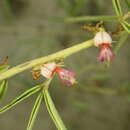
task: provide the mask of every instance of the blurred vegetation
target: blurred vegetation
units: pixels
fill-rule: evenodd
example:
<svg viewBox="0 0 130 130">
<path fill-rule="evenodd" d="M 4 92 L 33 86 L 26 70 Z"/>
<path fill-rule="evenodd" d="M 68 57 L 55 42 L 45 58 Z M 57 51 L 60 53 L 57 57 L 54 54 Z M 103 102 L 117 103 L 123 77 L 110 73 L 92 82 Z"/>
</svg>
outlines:
<svg viewBox="0 0 130 130">
<path fill-rule="evenodd" d="M 70 130 L 108 130 L 112 129 L 117 130 L 129 130 L 130 126 L 129 122 L 130 118 L 130 73 L 129 75 L 130 67 L 130 52 L 129 54 L 130 46 L 129 41 L 130 39 L 128 35 L 121 33 L 123 34 L 113 37 L 113 38 L 116 55 L 114 62 L 108 67 L 97 62 L 98 48 L 91 48 L 78 53 L 65 60 L 66 67 L 76 72 L 77 76 L 78 84 L 71 88 L 66 87 L 61 84 L 56 77 L 53 80 L 50 88 L 50 92 L 57 107 L 65 123 Z M 90 24 L 95 25 L 96 22 L 87 22 L 71 23 L 63 21 L 67 18 L 78 16 L 115 15 L 115 13 L 111 1 L 98 0 L 32 0 L 1 0 L 0 3 L 0 56 L 1 60 L 4 56 L 9 56 L 9 61 L 10 67 L 32 59 L 47 55 L 57 51 L 71 46 L 83 41 L 93 38 L 94 34 L 88 31 L 81 29 L 80 26 L 86 24 Z M 0 115 L 0 126 L 1 130 L 25 130 L 26 128 L 27 122 L 36 97 L 33 97 L 18 105 L 13 109 L 4 114 Z M 36 81 L 32 79 L 31 75 L 28 71 L 15 76 L 9 80 L 9 86 L 7 94 L 3 101 L 0 104 L 4 105 L 29 88 L 44 80 L 42 78 Z M 38 114 L 38 118 L 34 127 L 34 130 L 54 130 L 55 128 L 48 114 L 44 103 L 42 108 Z M 117 23 L 113 21 L 103 23 L 108 31 L 115 30 Z M 128 11 L 128 7 L 125 1 L 121 1 L 124 12 Z"/>
</svg>

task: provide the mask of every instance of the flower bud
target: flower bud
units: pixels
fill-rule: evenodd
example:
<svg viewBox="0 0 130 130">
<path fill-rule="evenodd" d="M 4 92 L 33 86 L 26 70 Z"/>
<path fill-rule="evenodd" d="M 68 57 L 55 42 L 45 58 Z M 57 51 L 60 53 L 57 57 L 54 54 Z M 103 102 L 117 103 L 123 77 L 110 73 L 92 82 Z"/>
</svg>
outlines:
<svg viewBox="0 0 130 130">
<path fill-rule="evenodd" d="M 106 44 L 111 45 L 112 43 L 112 39 L 110 35 L 105 31 L 100 31 L 98 32 L 97 32 L 94 38 L 94 43 L 96 47 L 98 47 L 103 44 Z"/>
</svg>

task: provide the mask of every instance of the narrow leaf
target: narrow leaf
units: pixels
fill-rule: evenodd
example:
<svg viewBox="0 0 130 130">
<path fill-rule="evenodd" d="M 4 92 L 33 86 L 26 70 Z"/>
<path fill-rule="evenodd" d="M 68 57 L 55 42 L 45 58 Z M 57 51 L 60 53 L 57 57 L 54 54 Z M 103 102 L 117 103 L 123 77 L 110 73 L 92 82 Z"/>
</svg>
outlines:
<svg viewBox="0 0 130 130">
<path fill-rule="evenodd" d="M 35 86 L 37 87 L 34 87 L 28 90 L 19 96 L 10 103 L 7 105 L 1 108 L 0 109 L 0 113 L 2 113 L 8 110 L 20 102 L 24 100 L 30 96 L 37 92 L 41 89 L 40 86 Z"/>
<path fill-rule="evenodd" d="M 117 16 L 122 16 L 123 14 L 121 7 L 120 2 L 119 0 L 112 0 L 113 4 L 114 7 L 116 12 Z"/>
<path fill-rule="evenodd" d="M 0 100 L 3 98 L 7 90 L 8 85 L 8 81 L 6 80 L 2 81 L 2 82 L 0 86 Z"/>
<path fill-rule="evenodd" d="M 48 89 L 44 89 L 43 94 L 44 92 L 44 98 L 47 108 L 48 111 L 50 115 L 56 126 L 58 130 L 67 130 L 67 129 L 64 124 L 62 120 L 61 119 L 60 115 L 59 115 L 57 110 L 56 109 L 54 104 L 48 91 Z"/>
<path fill-rule="evenodd" d="M 130 24 L 128 22 L 124 21 L 121 23 L 125 30 L 129 33 L 130 33 Z"/>
<path fill-rule="evenodd" d="M 34 124 L 34 122 L 38 113 L 39 107 L 40 107 L 43 96 L 43 93 L 40 93 L 37 98 L 36 100 L 33 108 L 30 116 L 27 128 L 27 130 L 32 130 L 32 128 Z"/>
</svg>

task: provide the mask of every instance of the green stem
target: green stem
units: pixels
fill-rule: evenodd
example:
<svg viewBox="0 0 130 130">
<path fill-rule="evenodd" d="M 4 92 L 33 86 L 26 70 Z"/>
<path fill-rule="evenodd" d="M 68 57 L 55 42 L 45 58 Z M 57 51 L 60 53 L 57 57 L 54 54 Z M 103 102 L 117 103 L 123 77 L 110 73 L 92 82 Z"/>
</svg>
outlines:
<svg viewBox="0 0 130 130">
<path fill-rule="evenodd" d="M 53 61 L 57 59 L 62 59 L 67 57 L 82 50 L 90 47 L 93 46 L 94 42 L 93 44 L 93 40 L 89 40 L 84 42 L 83 42 L 79 44 L 66 49 L 60 51 L 50 55 L 40 58 L 29 61 L 19 65 L 8 70 L 7 71 L 0 74 L 0 81 L 1 81 L 8 78 L 13 76 L 28 69 L 29 69 L 38 65 L 40 65 L 47 62 Z"/>
<path fill-rule="evenodd" d="M 90 21 L 117 21 L 118 19 L 118 17 L 116 16 L 80 16 L 78 17 L 73 17 L 67 18 L 63 21 L 68 22 L 77 22 Z"/>
</svg>

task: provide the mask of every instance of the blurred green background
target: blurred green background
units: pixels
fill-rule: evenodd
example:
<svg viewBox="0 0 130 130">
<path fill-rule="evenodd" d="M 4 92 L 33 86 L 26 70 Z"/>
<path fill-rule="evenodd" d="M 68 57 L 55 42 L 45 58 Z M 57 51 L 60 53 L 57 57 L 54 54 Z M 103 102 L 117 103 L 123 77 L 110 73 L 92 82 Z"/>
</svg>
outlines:
<svg viewBox="0 0 130 130">
<path fill-rule="evenodd" d="M 78 84 L 71 88 L 63 86 L 58 80 L 56 76 L 49 89 L 58 110 L 64 122 L 69 129 L 70 130 L 130 130 L 130 73 L 129 75 L 130 68 L 130 46 L 129 42 L 130 38 L 128 38 L 120 49 L 113 63 L 109 68 L 97 62 L 98 49 L 93 47 L 73 55 L 66 59 L 65 63 L 68 68 L 74 71 L 77 75 Z M 44 56 L 90 39 L 93 38 L 94 34 L 80 28 L 81 25 L 90 24 L 95 25 L 95 22 L 84 22 L 76 23 L 64 22 L 67 17 L 102 15 L 115 15 L 111 0 L 38 0 L 0 0 L 0 57 L 9 56 L 9 64 L 12 66 L 22 63 L 29 60 Z M 4 114 L 0 115 L 0 130 L 25 130 L 26 128 L 30 113 L 34 103 L 36 96 L 33 97 L 26 100 Z M 6 96 L 0 105 L 4 105 L 8 103 L 17 96 L 29 88 L 39 83 L 41 81 L 34 81 L 31 76 L 30 71 L 26 71 L 17 75 L 9 80 L 9 88 Z M 42 103 L 37 119 L 34 126 L 34 130 L 54 130 L 56 129 L 47 111 L 44 103 Z M 118 23 L 110 21 L 111 22 L 105 22 L 105 26 L 108 31 L 114 30 Z M 113 43 L 115 47 L 124 35 L 114 37 L 113 41 L 118 41 Z M 124 11 L 128 10 L 127 9 L 126 5 L 121 0 Z"/>
</svg>

